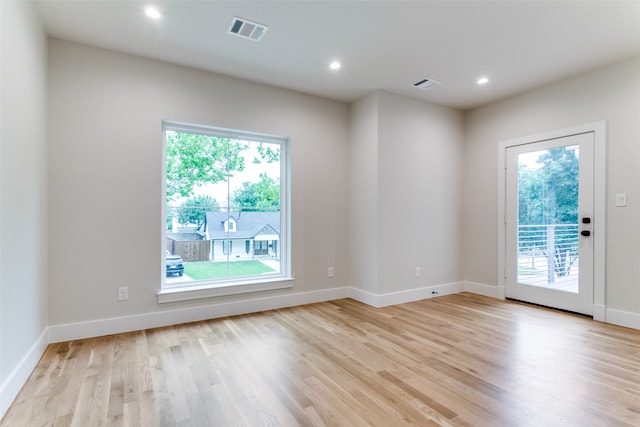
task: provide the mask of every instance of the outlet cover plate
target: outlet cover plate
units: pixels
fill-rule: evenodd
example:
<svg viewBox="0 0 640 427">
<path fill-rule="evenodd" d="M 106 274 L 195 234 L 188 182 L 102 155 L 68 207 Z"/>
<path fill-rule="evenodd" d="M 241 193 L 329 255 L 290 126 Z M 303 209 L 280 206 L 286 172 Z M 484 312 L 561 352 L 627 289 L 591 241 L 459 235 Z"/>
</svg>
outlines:
<svg viewBox="0 0 640 427">
<path fill-rule="evenodd" d="M 118 288 L 118 301 L 127 301 L 128 299 L 128 287 L 122 287 Z"/>
</svg>

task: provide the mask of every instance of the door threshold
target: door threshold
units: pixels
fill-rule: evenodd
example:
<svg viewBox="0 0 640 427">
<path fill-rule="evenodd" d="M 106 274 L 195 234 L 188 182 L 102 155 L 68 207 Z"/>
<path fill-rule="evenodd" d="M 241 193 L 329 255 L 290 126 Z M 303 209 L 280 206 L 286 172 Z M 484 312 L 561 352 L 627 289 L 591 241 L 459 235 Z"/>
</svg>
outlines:
<svg viewBox="0 0 640 427">
<path fill-rule="evenodd" d="M 588 318 L 593 320 L 593 315 L 590 315 L 560 308 L 544 305 L 531 302 L 507 297 L 506 300 L 509 301 L 541 308 L 557 311 Z"/>
</svg>

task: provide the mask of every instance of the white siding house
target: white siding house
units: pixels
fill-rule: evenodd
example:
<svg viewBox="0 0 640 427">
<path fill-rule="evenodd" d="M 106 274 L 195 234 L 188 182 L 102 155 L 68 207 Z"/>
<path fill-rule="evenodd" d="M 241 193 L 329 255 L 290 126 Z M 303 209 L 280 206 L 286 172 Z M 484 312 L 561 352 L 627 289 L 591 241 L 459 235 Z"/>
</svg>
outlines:
<svg viewBox="0 0 640 427">
<path fill-rule="evenodd" d="M 204 232 L 207 240 L 211 240 L 211 261 L 225 260 L 229 257 L 241 260 L 261 258 L 279 258 L 280 218 L 280 212 L 207 212 Z"/>
</svg>

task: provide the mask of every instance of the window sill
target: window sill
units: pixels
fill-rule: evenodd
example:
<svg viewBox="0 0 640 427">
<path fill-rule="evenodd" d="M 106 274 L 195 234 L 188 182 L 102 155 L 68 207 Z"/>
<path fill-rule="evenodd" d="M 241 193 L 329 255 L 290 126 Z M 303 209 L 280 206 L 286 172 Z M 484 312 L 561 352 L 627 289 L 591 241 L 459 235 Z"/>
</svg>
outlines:
<svg viewBox="0 0 640 427">
<path fill-rule="evenodd" d="M 294 279 L 289 277 L 268 280 L 239 282 L 220 284 L 204 284 L 189 286 L 181 286 L 173 288 L 165 288 L 158 291 L 158 303 L 166 303 L 231 295 L 282 289 L 292 288 Z"/>
</svg>

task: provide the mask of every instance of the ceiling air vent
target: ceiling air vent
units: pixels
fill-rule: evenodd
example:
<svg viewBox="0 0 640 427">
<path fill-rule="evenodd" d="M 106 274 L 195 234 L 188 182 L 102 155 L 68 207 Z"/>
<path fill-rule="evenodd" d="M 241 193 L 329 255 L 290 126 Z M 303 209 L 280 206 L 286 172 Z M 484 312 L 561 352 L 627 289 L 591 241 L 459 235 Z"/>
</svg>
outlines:
<svg viewBox="0 0 640 427">
<path fill-rule="evenodd" d="M 423 90 L 428 90 L 436 86 L 441 84 L 441 82 L 431 79 L 423 79 L 413 84 L 415 85 L 414 86 Z"/>
<path fill-rule="evenodd" d="M 232 35 L 236 35 L 237 36 L 255 41 L 260 41 L 268 29 L 267 26 L 250 21 L 243 18 L 237 17 L 233 17 L 227 32 Z"/>
</svg>

